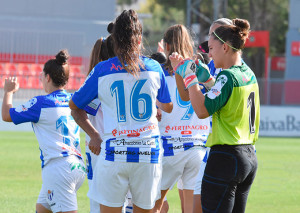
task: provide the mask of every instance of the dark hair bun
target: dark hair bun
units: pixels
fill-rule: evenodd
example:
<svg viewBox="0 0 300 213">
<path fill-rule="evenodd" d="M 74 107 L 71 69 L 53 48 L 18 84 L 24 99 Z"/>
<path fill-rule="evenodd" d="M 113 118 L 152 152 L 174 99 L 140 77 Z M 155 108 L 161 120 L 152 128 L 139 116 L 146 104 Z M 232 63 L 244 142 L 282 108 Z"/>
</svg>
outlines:
<svg viewBox="0 0 300 213">
<path fill-rule="evenodd" d="M 107 27 L 107 31 L 111 34 L 112 34 L 114 26 L 114 23 L 113 22 L 109 23 L 109 25 Z"/>
<path fill-rule="evenodd" d="M 61 50 L 56 56 L 56 60 L 58 64 L 62 65 L 66 63 L 67 63 L 67 61 L 69 58 L 69 54 L 67 50 Z"/>
<path fill-rule="evenodd" d="M 232 20 L 233 21 L 233 25 L 235 25 L 237 29 L 240 32 L 238 32 L 241 36 L 242 40 L 244 40 L 248 38 L 248 35 L 250 31 L 250 25 L 248 21 L 244 19 L 239 19 L 237 18 Z"/>
</svg>

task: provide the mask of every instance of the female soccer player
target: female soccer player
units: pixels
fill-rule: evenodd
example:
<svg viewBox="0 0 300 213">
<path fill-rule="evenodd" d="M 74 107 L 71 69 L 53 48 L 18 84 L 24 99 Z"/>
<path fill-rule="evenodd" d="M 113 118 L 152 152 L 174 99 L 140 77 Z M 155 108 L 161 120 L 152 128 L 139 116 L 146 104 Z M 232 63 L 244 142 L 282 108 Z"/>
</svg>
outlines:
<svg viewBox="0 0 300 213">
<path fill-rule="evenodd" d="M 183 184 L 183 204 L 184 212 L 191 213 L 193 208 L 193 191 L 195 186 L 195 182 L 200 166 L 200 164 L 205 154 L 205 144 L 209 133 L 210 125 L 210 118 L 199 120 L 193 109 L 190 102 L 183 101 L 180 96 L 176 87 L 176 83 L 174 74 L 169 57 L 172 52 L 180 52 L 184 58 L 193 58 L 193 43 L 188 31 L 183 25 L 175 25 L 168 28 L 164 35 L 163 41 L 164 43 L 164 50 L 167 57 L 167 63 L 163 66 L 170 92 L 174 105 L 172 114 L 162 113 L 161 121 L 159 124 L 164 149 L 163 166 L 161 193 L 162 194 L 161 199 L 157 201 L 155 208 L 156 212 L 160 210 L 163 204 L 164 198 L 169 190 L 180 177 Z"/>
<path fill-rule="evenodd" d="M 199 172 L 197 178 L 194 191 L 193 213 L 202 213 L 201 200 L 201 188 L 203 175 L 210 149 L 211 148 L 207 147 L 205 157 L 204 157 L 202 162 L 201 163 Z M 210 36 L 218 27 L 228 25 L 232 25 L 232 20 L 231 20 L 227 18 L 221 18 L 216 20 L 212 23 L 210 27 L 208 36 Z M 219 73 L 222 69 L 220 68 L 215 69 L 214 61 L 212 59 L 208 64 L 208 65 L 210 73 L 214 79 L 216 78 Z M 208 46 L 208 40 L 207 43 L 201 49 L 202 52 L 206 52 L 208 57 L 208 51 L 209 53 Z M 212 125 L 212 116 L 210 116 L 211 122 L 211 127 Z"/>
<path fill-rule="evenodd" d="M 106 38 L 102 37 L 96 41 L 93 48 L 91 53 L 89 66 L 89 70 L 88 75 L 92 70 L 99 62 L 104 61 L 110 58 L 115 56 L 113 49 L 113 41 L 111 35 Z M 89 112 L 88 117 L 92 125 L 96 128 L 102 138 L 104 129 L 103 124 L 103 114 L 101 105 L 99 99 L 94 100 L 84 109 Z M 94 166 L 95 166 L 97 161 L 97 157 L 89 148 L 89 144 L 90 138 L 86 133 L 86 153 L 87 175 L 89 188 L 93 187 L 92 186 Z M 100 207 L 98 203 L 91 199 L 90 200 L 90 213 L 100 213 Z M 110 23 L 107 28 L 108 32 L 111 33 L 112 31 L 113 23 Z"/>
<path fill-rule="evenodd" d="M 243 19 L 233 19 L 233 25 L 227 26 L 221 26 L 214 31 L 211 35 L 208 42 L 210 56 L 214 61 L 215 67 L 224 69 L 218 75 L 215 83 L 206 96 L 201 93 L 197 82 L 208 82 L 211 77 L 208 70 L 199 63 L 189 60 L 179 63 L 179 61 L 184 58 L 177 53 L 173 53 L 171 57 L 172 64 L 178 74 L 184 78 L 185 84 L 189 91 L 191 102 L 198 117 L 203 119 L 213 114 L 212 131 L 206 145 L 211 148 L 203 178 L 201 195 L 203 212 L 245 212 L 247 198 L 257 170 L 257 160 L 254 147 L 252 145 L 257 141 L 259 128 L 259 92 L 256 78 L 252 70 L 242 61 L 240 52 L 244 45 L 249 33 L 250 25 L 248 21 Z M 190 68 L 196 65 L 196 69 Z"/>
<path fill-rule="evenodd" d="M 142 39 L 142 27 L 134 10 L 124 10 L 117 18 L 114 25 L 112 34 L 116 57 L 100 63 L 96 66 L 80 89 L 74 94 L 70 103 L 70 108 L 75 111 L 79 111 L 75 119 L 91 138 L 89 146 L 92 152 L 98 155 L 100 153 L 94 172 L 94 181 L 89 191 L 88 196 L 100 204 L 101 213 L 108 213 L 120 212 L 124 203 L 126 192 L 130 189 L 134 206 L 134 212 L 151 212 L 156 200 L 160 197 L 161 164 L 160 143 L 158 124 L 156 117 L 156 106 L 167 112 L 171 112 L 173 107 L 164 75 L 159 63 L 141 55 Z M 95 98 L 100 99 L 103 112 L 104 122 L 104 130 L 103 141 L 96 129 L 92 126 L 82 110 L 87 104 Z"/>
<path fill-rule="evenodd" d="M 63 50 L 56 55 L 56 59 L 52 59 L 46 62 L 40 76 L 45 91 L 48 95 L 34 97 L 26 103 L 16 108 L 12 108 L 12 102 L 13 94 L 18 90 L 19 86 L 16 77 L 11 77 L 5 80 L 4 91 L 4 95 L 2 107 L 2 117 L 4 121 L 11 122 L 18 124 L 26 122 L 32 122 L 32 126 L 38 140 L 41 153 L 42 178 L 43 184 L 37 201 L 36 208 L 37 213 L 62 212 L 77 213 L 77 203 L 76 192 L 83 183 L 86 172 L 80 149 L 79 138 L 79 127 L 74 120 L 68 105 L 71 95 L 64 90 L 69 77 L 69 66 L 67 62 L 68 56 L 67 51 Z"/>
</svg>

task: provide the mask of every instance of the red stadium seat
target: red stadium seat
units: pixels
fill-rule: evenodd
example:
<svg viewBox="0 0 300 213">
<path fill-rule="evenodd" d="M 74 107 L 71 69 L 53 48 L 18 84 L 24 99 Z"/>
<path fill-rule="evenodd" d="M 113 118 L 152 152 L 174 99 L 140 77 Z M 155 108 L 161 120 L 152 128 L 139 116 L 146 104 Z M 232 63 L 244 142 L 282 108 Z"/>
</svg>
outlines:
<svg viewBox="0 0 300 213">
<path fill-rule="evenodd" d="M 41 89 L 42 87 L 42 83 L 40 81 L 38 76 L 29 76 L 28 79 L 28 85 L 27 83 L 28 87 L 26 88 L 37 89 Z"/>
<path fill-rule="evenodd" d="M 2 75 L 6 74 L 6 72 L 4 64 L 0 64 L 0 75 Z"/>
<path fill-rule="evenodd" d="M 74 65 L 70 65 L 70 73 L 81 73 L 81 66 Z"/>
<path fill-rule="evenodd" d="M 68 81 L 67 88 L 67 89 L 74 90 L 77 88 L 77 81 L 76 77 L 70 77 Z"/>
<path fill-rule="evenodd" d="M 30 73 L 30 69 L 28 64 L 22 63 L 20 63 L 18 64 L 17 75 L 29 75 Z"/>
<path fill-rule="evenodd" d="M 41 73 L 43 69 L 43 65 L 39 64 L 31 64 L 31 68 L 30 71 L 31 75 L 36 76 L 37 76 Z"/>
<path fill-rule="evenodd" d="M 18 80 L 20 88 L 28 88 L 27 79 L 27 77 L 25 76 L 20 75 L 19 77 L 18 75 Z"/>
<path fill-rule="evenodd" d="M 3 88 L 4 87 L 4 83 L 5 79 L 4 76 L 1 75 L 0 78 L 0 88 Z"/>
<path fill-rule="evenodd" d="M 11 76 L 13 76 L 17 74 L 17 69 L 15 64 L 13 63 L 6 63 L 5 65 L 6 73 Z"/>
<path fill-rule="evenodd" d="M 0 88 L 3 88 L 4 87 L 5 79 L 9 77 L 8 75 L 1 75 L 0 78 Z"/>
</svg>

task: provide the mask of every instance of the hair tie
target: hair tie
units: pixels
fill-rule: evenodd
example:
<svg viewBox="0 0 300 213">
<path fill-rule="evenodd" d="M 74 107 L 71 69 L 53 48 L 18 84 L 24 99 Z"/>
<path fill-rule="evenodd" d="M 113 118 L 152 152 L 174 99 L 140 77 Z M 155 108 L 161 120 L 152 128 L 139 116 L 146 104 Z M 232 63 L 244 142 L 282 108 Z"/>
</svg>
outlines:
<svg viewBox="0 0 300 213">
<path fill-rule="evenodd" d="M 199 49 L 204 53 L 207 53 L 201 45 L 199 45 Z"/>
<path fill-rule="evenodd" d="M 213 34 L 223 43 L 226 44 L 233 49 L 238 51 L 241 49 L 238 49 L 230 45 L 220 38 L 215 32 L 214 30 Z"/>
</svg>

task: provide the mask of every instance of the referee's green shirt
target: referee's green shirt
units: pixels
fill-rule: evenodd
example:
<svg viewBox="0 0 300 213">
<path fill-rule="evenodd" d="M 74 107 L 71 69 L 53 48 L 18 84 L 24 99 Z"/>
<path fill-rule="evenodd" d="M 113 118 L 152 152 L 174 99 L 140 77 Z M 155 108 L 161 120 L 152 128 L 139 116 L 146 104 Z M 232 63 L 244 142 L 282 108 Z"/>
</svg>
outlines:
<svg viewBox="0 0 300 213">
<path fill-rule="evenodd" d="M 240 65 L 242 66 L 233 66 L 220 72 L 217 77 L 215 84 L 205 96 L 205 105 L 210 115 L 213 115 L 212 124 L 212 133 L 208 138 L 206 146 L 210 147 L 216 145 L 230 145 L 253 144 L 258 139 L 260 115 L 260 111 L 259 90 L 256 77 L 251 69 L 245 64 Z"/>
</svg>

